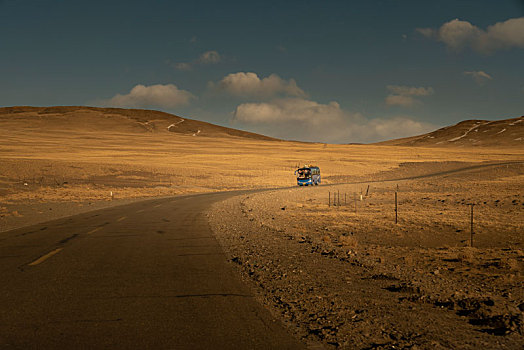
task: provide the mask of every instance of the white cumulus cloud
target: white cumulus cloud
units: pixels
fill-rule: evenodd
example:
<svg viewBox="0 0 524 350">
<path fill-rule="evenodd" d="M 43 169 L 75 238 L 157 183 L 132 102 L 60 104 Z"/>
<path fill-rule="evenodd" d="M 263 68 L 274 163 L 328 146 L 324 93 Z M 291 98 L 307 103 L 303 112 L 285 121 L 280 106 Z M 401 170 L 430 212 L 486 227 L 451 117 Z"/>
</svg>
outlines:
<svg viewBox="0 0 524 350">
<path fill-rule="evenodd" d="M 430 87 L 414 87 L 394 85 L 388 85 L 387 88 L 391 93 L 387 96 L 385 101 L 387 106 L 397 106 L 410 107 L 421 102 L 419 100 L 414 98 L 413 96 L 428 96 L 434 94 L 434 89 Z"/>
<path fill-rule="evenodd" d="M 218 90 L 223 91 L 236 96 L 247 97 L 267 98 L 279 95 L 298 97 L 305 97 L 306 93 L 298 87 L 294 79 L 285 80 L 274 74 L 264 78 L 259 78 L 257 74 L 252 72 L 240 72 L 226 75 L 218 84 L 210 83 L 210 87 L 216 87 Z"/>
<path fill-rule="evenodd" d="M 410 136 L 427 132 L 434 129 L 433 125 L 420 122 L 408 117 L 397 117 L 389 119 L 368 119 L 358 113 L 351 113 L 342 109 L 336 101 L 325 104 L 302 98 L 284 98 L 260 103 L 245 103 L 237 106 L 232 122 L 260 127 L 260 131 L 281 138 L 311 141 L 347 143 L 354 142 L 372 142 L 394 138 Z"/>
<path fill-rule="evenodd" d="M 478 84 L 481 85 L 485 83 L 486 81 L 494 79 L 492 77 L 492 76 L 487 73 L 483 71 L 466 71 L 465 70 L 464 75 L 469 76 Z"/>
<path fill-rule="evenodd" d="M 187 91 L 179 89 L 174 84 L 168 84 L 164 85 L 160 84 L 147 86 L 139 84 L 132 88 L 128 94 L 117 94 L 110 99 L 101 102 L 104 104 L 119 107 L 142 108 L 151 107 L 172 108 L 188 104 L 188 103 L 196 97 Z"/>
<path fill-rule="evenodd" d="M 466 21 L 455 19 L 445 23 L 439 29 L 427 28 L 417 28 L 416 31 L 426 37 L 435 39 L 444 43 L 450 49 L 456 51 L 469 47 L 478 52 L 486 54 L 494 52 L 501 49 L 518 48 L 524 48 L 524 17 L 509 19 L 503 22 L 499 22 L 489 26 L 484 30 Z"/>
<path fill-rule="evenodd" d="M 297 122 L 302 122 L 313 126 L 322 124 L 326 122 L 336 122 L 342 119 L 344 113 L 337 102 L 331 102 L 327 104 L 321 104 L 317 102 L 309 100 L 297 98 L 289 98 L 285 99 L 278 99 L 270 102 L 262 103 L 247 103 L 239 105 L 236 109 L 234 116 L 235 120 L 253 124 L 262 123 Z"/>
</svg>

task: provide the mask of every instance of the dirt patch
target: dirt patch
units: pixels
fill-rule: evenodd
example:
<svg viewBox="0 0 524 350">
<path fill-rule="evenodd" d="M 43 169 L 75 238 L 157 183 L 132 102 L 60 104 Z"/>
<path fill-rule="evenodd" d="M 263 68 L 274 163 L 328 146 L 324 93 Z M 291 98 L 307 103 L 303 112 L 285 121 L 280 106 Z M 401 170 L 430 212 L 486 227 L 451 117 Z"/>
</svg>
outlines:
<svg viewBox="0 0 524 350">
<path fill-rule="evenodd" d="M 395 183 L 372 183 L 367 191 L 367 184 L 291 189 L 238 197 L 215 205 L 209 213 L 210 222 L 232 263 L 257 294 L 259 299 L 287 324 L 289 328 L 305 341 L 336 348 L 496 348 L 519 349 L 524 346 L 523 325 L 524 294 L 523 290 L 524 246 L 522 214 L 523 206 L 522 177 L 498 177 L 493 175 L 490 181 L 468 181 L 444 177 L 399 182 L 398 191 Z M 476 202 L 474 246 L 470 248 L 469 205 Z M 397 189 L 399 196 L 399 222 L 395 225 L 394 194 Z M 333 205 L 334 192 L 338 198 Z"/>
</svg>

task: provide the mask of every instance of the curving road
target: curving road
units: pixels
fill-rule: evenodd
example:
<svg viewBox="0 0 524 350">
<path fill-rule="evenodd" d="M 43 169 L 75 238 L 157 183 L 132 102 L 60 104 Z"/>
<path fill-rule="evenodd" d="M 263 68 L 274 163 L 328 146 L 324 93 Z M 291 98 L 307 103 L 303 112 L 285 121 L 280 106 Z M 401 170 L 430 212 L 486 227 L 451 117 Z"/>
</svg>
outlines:
<svg viewBox="0 0 524 350">
<path fill-rule="evenodd" d="M 210 204 L 238 193 L 219 193 L 150 200 L 91 212 L 15 230 L 0 233 L 0 349 L 301 349 L 306 347 L 287 334 L 283 327 L 258 303 L 229 267 L 220 246 L 213 236 L 203 212 Z M 464 168 L 388 181 L 413 179 L 450 174 L 493 166 L 503 166 L 523 162 L 508 162 L 476 165 Z"/>
<path fill-rule="evenodd" d="M 0 349 L 260 349 L 297 349 L 305 347 L 286 332 L 254 298 L 229 267 L 220 246 L 214 237 L 202 212 L 213 202 L 230 197 L 233 193 L 216 193 L 145 201 L 79 215 L 2 233 L 0 241 Z"/>
</svg>

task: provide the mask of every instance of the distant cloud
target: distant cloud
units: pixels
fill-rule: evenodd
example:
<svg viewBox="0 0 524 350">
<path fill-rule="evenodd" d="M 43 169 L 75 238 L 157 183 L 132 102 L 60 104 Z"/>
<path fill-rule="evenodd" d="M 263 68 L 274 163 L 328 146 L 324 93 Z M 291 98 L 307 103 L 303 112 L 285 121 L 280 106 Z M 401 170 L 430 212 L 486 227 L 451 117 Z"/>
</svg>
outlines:
<svg viewBox="0 0 524 350">
<path fill-rule="evenodd" d="M 188 103 L 196 97 L 187 91 L 178 89 L 175 85 L 171 84 L 161 85 L 162 84 L 147 86 L 139 84 L 132 88 L 128 94 L 123 95 L 117 94 L 110 99 L 102 101 L 102 105 L 106 105 L 119 107 L 142 108 L 158 107 L 163 108 L 173 108 L 188 104 Z"/>
<path fill-rule="evenodd" d="M 392 93 L 400 95 L 419 96 L 427 96 L 433 94 L 434 92 L 433 88 L 429 87 L 413 87 L 405 86 L 393 85 L 389 85 L 388 84 L 387 89 L 391 91 Z"/>
<path fill-rule="evenodd" d="M 177 63 L 175 64 L 175 68 L 179 70 L 188 71 L 192 69 L 192 64 L 183 62 L 179 63 Z"/>
<path fill-rule="evenodd" d="M 183 62 L 175 63 L 174 66 L 176 69 L 186 71 L 193 69 L 197 65 L 203 65 L 216 64 L 222 61 L 223 57 L 216 51 L 212 50 L 203 53 L 197 58 L 190 62 Z"/>
<path fill-rule="evenodd" d="M 239 72 L 227 75 L 219 82 L 217 84 L 210 82 L 209 86 L 228 93 L 235 96 L 265 98 L 281 95 L 297 97 L 305 97 L 306 93 L 298 87 L 294 79 L 284 80 L 274 73 L 265 78 L 260 79 L 256 73 L 248 72 Z"/>
<path fill-rule="evenodd" d="M 245 103 L 238 106 L 234 113 L 233 122 L 264 127 L 274 136 L 283 138 L 312 141 L 348 143 L 353 142 L 371 142 L 415 135 L 434 130 L 435 126 L 417 121 L 407 117 L 397 117 L 389 119 L 367 119 L 358 113 L 351 113 L 343 110 L 337 102 L 331 102 L 324 104 L 301 98 L 283 98 L 261 103 Z"/>
<path fill-rule="evenodd" d="M 419 100 L 414 98 L 413 96 L 428 96 L 433 94 L 434 92 L 433 88 L 429 87 L 415 87 L 392 85 L 386 87 L 392 93 L 387 96 L 385 101 L 388 106 L 395 106 L 411 107 L 420 102 Z"/>
<path fill-rule="evenodd" d="M 467 76 L 470 76 L 477 84 L 481 85 L 485 83 L 486 81 L 494 79 L 492 77 L 492 76 L 487 73 L 483 71 L 465 71 L 463 74 Z"/>
<path fill-rule="evenodd" d="M 429 38 L 433 38 L 435 36 L 436 32 L 434 29 L 430 28 L 416 28 L 415 30 L 419 33 L 425 37 Z"/>
<path fill-rule="evenodd" d="M 287 51 L 288 51 L 286 47 L 282 45 L 279 45 L 276 47 L 279 52 L 283 53 L 287 53 Z"/>
<path fill-rule="evenodd" d="M 200 55 L 196 62 L 197 62 L 201 64 L 215 64 L 220 62 L 222 58 L 221 58 L 220 54 L 216 51 L 207 51 Z"/>
<path fill-rule="evenodd" d="M 386 105 L 391 106 L 398 106 L 409 107 L 415 105 L 416 101 L 413 97 L 409 96 L 397 95 L 388 95 L 385 100 Z"/>
<path fill-rule="evenodd" d="M 513 48 L 524 48 L 524 17 L 509 19 L 503 22 L 499 22 L 489 26 L 484 30 L 466 21 L 455 19 L 445 23 L 439 29 L 427 28 L 417 28 L 416 31 L 428 38 L 434 39 L 442 42 L 450 49 L 454 51 L 460 51 L 465 48 L 469 47 L 478 52 L 486 54 L 492 53 L 498 50 Z"/>
</svg>

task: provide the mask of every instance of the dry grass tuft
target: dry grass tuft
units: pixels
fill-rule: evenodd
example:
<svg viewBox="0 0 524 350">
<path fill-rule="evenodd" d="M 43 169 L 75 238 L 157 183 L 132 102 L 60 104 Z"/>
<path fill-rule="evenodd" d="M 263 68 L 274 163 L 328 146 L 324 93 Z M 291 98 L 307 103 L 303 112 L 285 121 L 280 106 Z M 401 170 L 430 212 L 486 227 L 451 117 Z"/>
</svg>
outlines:
<svg viewBox="0 0 524 350">
<path fill-rule="evenodd" d="M 517 256 L 521 258 L 524 258 L 524 250 L 520 249 L 515 249 L 514 251 Z"/>
<path fill-rule="evenodd" d="M 358 246 L 358 242 L 354 236 L 350 235 L 342 235 L 339 237 L 339 241 L 344 247 L 355 248 Z"/>
<path fill-rule="evenodd" d="M 521 267 L 517 259 L 513 258 L 502 258 L 500 262 L 500 266 L 505 269 L 507 269 L 513 271 L 520 271 L 521 269 Z"/>
<path fill-rule="evenodd" d="M 458 254 L 458 259 L 459 261 L 472 264 L 476 262 L 476 256 L 478 252 L 475 248 L 471 247 L 465 247 L 461 249 L 461 250 Z"/>
<path fill-rule="evenodd" d="M 404 263 L 404 264 L 409 265 L 413 265 L 413 257 L 410 255 L 406 255 L 408 256 L 404 256 L 402 259 Z"/>
</svg>

